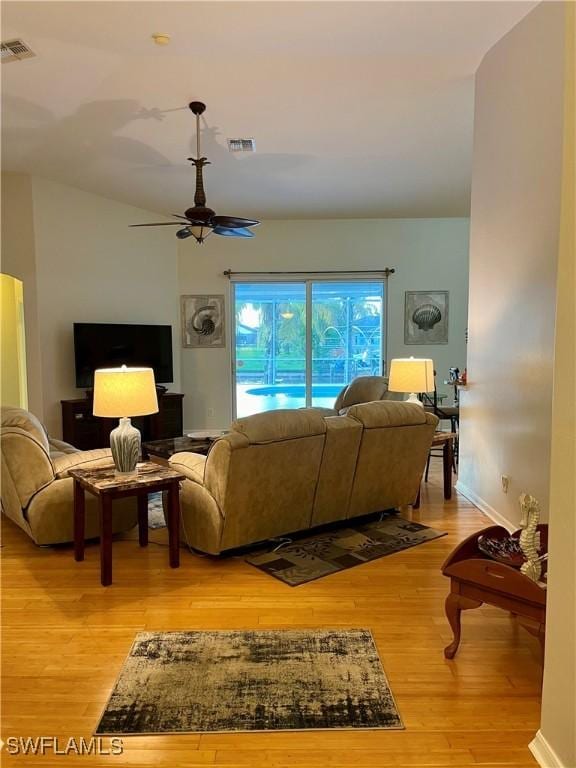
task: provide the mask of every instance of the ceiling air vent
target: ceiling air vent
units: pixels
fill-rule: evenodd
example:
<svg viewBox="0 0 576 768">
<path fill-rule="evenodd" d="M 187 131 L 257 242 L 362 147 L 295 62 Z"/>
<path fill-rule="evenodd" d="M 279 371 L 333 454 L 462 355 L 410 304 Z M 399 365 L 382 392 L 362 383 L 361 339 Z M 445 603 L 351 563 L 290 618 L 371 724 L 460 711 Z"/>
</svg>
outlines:
<svg viewBox="0 0 576 768">
<path fill-rule="evenodd" d="M 4 41 L 0 43 L 1 58 L 2 62 L 9 62 L 29 58 L 37 56 L 24 41 L 20 39 L 15 39 L 8 41 Z"/>
<path fill-rule="evenodd" d="M 232 139 L 227 139 L 228 148 L 230 152 L 256 152 L 255 141 L 253 138 L 234 138 Z"/>
</svg>

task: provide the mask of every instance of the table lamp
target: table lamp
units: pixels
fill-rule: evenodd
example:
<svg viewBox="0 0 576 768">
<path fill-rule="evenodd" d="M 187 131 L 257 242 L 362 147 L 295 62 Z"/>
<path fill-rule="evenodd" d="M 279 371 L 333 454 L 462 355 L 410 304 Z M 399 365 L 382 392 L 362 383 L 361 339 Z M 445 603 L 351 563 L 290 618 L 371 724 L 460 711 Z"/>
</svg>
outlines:
<svg viewBox="0 0 576 768">
<path fill-rule="evenodd" d="M 142 416 L 159 412 L 153 369 L 149 368 L 129 368 L 124 365 L 120 368 L 98 369 L 94 374 L 93 415 L 103 417 L 119 417 L 119 425 L 110 433 L 110 445 L 117 474 L 129 474 L 134 472 L 140 456 L 141 446 L 141 436 L 139 430 L 132 426 L 130 417 Z"/>
<path fill-rule="evenodd" d="M 412 358 L 394 359 L 391 362 L 388 385 L 388 391 L 410 393 L 406 402 L 413 403 L 423 406 L 416 393 L 429 392 L 434 390 L 434 365 L 432 359 L 420 359 Z"/>
</svg>

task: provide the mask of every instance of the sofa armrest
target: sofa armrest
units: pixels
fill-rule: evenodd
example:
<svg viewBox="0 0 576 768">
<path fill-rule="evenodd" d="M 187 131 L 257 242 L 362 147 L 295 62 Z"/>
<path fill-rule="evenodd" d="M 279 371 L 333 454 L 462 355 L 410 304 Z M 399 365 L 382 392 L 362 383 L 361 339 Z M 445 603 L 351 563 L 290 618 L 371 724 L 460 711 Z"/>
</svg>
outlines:
<svg viewBox="0 0 576 768">
<path fill-rule="evenodd" d="M 69 476 L 69 469 L 91 469 L 104 466 L 109 466 L 113 460 L 110 448 L 104 448 L 65 454 L 61 455 L 53 459 L 54 471 L 57 479 L 61 479 Z"/>
<path fill-rule="evenodd" d="M 31 432 L 17 427 L 2 428 L 1 434 L 2 452 L 2 465 L 3 473 L 8 473 L 19 499 L 21 508 L 25 509 L 30 501 L 34 494 L 53 481 L 55 476 L 53 464 L 45 447 Z"/>
<path fill-rule="evenodd" d="M 52 460 L 54 460 L 63 454 L 73 454 L 81 452 L 81 451 L 70 444 L 54 438 L 49 437 L 48 439 L 50 456 Z"/>
<path fill-rule="evenodd" d="M 201 485 L 204 485 L 204 479 L 206 459 L 204 455 L 191 452 L 179 452 L 170 457 L 169 462 L 172 467 L 180 471 L 190 480 Z"/>
<path fill-rule="evenodd" d="M 331 408 L 316 406 L 312 406 L 311 409 L 315 411 L 324 417 L 330 417 L 338 415 L 338 413 L 335 409 Z"/>
</svg>

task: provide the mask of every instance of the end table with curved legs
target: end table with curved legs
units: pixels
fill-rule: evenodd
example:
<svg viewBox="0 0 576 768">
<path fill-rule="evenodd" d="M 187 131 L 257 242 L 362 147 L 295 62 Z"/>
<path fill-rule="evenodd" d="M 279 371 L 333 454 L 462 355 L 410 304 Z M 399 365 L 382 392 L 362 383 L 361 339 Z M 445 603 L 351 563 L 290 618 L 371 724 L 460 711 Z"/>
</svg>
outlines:
<svg viewBox="0 0 576 768">
<path fill-rule="evenodd" d="M 458 545 L 442 566 L 442 573 L 451 579 L 450 591 L 445 602 L 445 613 L 453 633 L 453 640 L 444 650 L 445 658 L 453 659 L 459 647 L 461 636 L 461 611 L 473 609 L 485 604 L 503 608 L 516 616 L 521 624 L 532 634 L 537 635 L 543 651 L 544 646 L 546 615 L 546 588 L 544 584 L 533 581 L 515 568 L 488 558 L 479 549 L 477 544 L 479 536 L 494 537 L 510 536 L 509 532 L 501 526 L 492 526 L 472 535 Z M 547 526 L 542 524 L 539 528 L 543 541 L 547 542 Z M 513 536 L 519 536 L 518 531 Z"/>
<path fill-rule="evenodd" d="M 461 612 L 464 610 L 473 609 L 481 606 L 482 602 L 478 600 L 474 600 L 451 592 L 447 597 L 445 603 L 445 612 L 453 633 L 453 640 L 444 650 L 444 654 L 446 658 L 451 659 L 455 656 L 459 646 L 461 637 Z"/>
</svg>

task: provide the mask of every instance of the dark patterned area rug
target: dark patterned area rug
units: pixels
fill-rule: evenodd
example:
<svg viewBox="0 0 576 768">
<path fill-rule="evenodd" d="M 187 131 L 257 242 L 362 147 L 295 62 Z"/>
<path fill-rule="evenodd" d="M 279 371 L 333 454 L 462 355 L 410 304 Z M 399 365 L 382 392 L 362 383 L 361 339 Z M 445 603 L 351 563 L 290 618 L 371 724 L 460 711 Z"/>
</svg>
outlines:
<svg viewBox="0 0 576 768">
<path fill-rule="evenodd" d="M 367 629 L 342 631 L 322 630 L 292 631 L 244 631 L 142 632 L 137 635 L 96 731 L 100 735 L 127 735 L 195 732 L 350 729 L 399 729 L 403 727 L 371 634 Z"/>
<path fill-rule="evenodd" d="M 246 558 L 247 562 L 291 586 L 297 586 L 423 543 L 441 537 L 447 534 L 421 524 L 409 521 L 395 514 L 381 520 L 320 533 L 305 538 L 274 551 L 250 555 Z"/>
<path fill-rule="evenodd" d="M 162 492 L 149 494 L 148 501 L 148 525 L 150 529 L 158 529 L 166 527 L 162 499 Z"/>
</svg>

